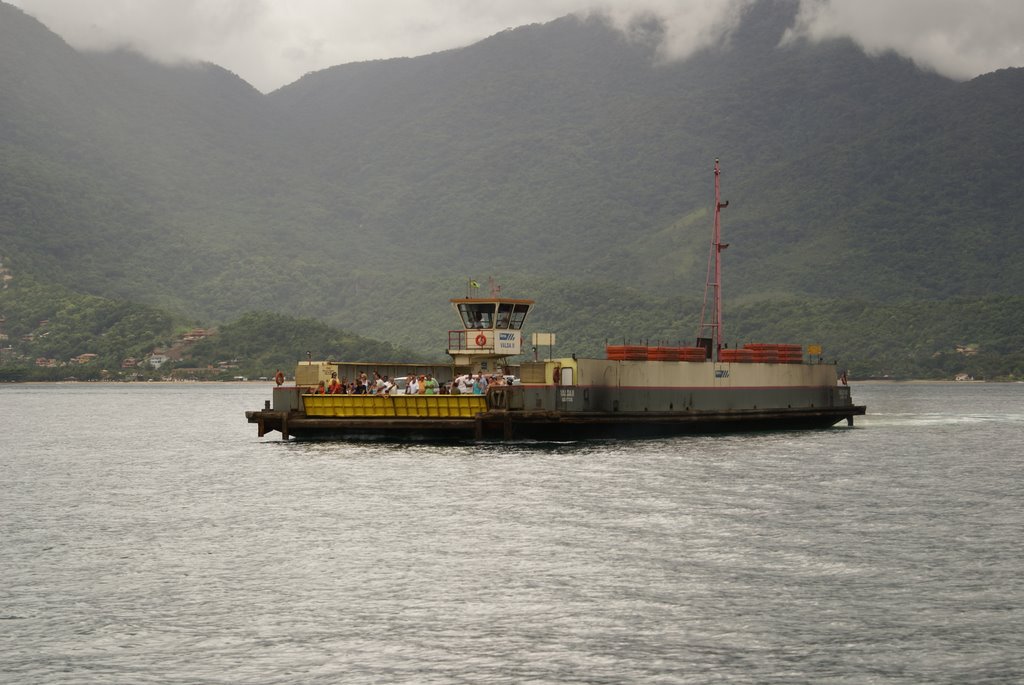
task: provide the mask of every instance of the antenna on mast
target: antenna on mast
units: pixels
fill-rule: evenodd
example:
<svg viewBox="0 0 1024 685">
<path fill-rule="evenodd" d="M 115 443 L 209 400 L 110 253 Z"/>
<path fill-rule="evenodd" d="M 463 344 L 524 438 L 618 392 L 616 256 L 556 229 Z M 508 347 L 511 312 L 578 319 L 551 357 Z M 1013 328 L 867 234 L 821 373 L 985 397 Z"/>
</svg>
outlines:
<svg viewBox="0 0 1024 685">
<path fill-rule="evenodd" d="M 722 320 L 721 277 L 722 273 L 721 252 L 729 246 L 721 242 L 720 211 L 728 205 L 728 201 L 722 202 L 720 198 L 720 174 L 719 161 L 716 157 L 714 171 L 715 207 L 713 229 L 709 257 L 705 291 L 697 340 L 697 346 L 705 348 L 708 358 L 718 359 L 722 343 Z M 712 300 L 712 311 L 708 313 L 709 294 Z"/>
</svg>

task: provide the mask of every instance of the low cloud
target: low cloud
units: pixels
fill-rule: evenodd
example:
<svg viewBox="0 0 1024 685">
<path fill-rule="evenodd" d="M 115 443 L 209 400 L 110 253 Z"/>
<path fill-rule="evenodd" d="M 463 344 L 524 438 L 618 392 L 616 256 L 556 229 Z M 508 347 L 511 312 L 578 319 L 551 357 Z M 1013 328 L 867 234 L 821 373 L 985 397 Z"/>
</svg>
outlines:
<svg viewBox="0 0 1024 685">
<path fill-rule="evenodd" d="M 615 26 L 629 35 L 642 20 L 652 18 L 659 20 L 664 33 L 658 49 L 663 59 L 670 61 L 685 59 L 695 52 L 718 42 L 736 26 L 742 17 L 742 12 L 758 0 L 718 0 L 714 2 L 703 0 L 646 0 L 646 2 L 607 2 L 598 8 L 599 13 L 609 17 Z"/>
<path fill-rule="evenodd" d="M 897 3 L 890 0 L 804 0 L 801 4 L 797 25 L 787 38 L 804 37 L 815 40 L 846 36 L 851 38 L 870 54 L 894 51 L 912 59 L 920 66 L 954 78 L 965 79 L 1004 67 L 1024 65 L 1024 4 L 1018 0 L 901 0 Z"/>
</svg>

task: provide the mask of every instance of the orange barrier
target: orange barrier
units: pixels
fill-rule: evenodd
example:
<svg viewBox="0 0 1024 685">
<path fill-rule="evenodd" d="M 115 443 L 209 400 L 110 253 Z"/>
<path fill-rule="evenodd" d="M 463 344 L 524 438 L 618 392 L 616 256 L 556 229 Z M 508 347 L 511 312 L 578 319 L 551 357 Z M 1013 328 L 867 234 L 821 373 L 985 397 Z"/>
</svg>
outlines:
<svg viewBox="0 0 1024 685">
<path fill-rule="evenodd" d="M 610 360 L 628 361 L 640 361 L 644 360 L 657 361 L 672 361 L 703 362 L 707 360 L 707 354 L 704 347 L 678 347 L 656 346 L 651 347 L 635 345 L 606 345 L 606 358 Z"/>
<path fill-rule="evenodd" d="M 619 360 L 642 361 L 648 359 L 648 350 L 647 346 L 633 345 L 607 345 L 606 350 L 607 360 Z"/>
<path fill-rule="evenodd" d="M 803 363 L 803 347 L 798 344 L 766 343 L 746 343 L 743 348 L 753 352 L 754 356 L 753 361 L 763 363 Z"/>
</svg>

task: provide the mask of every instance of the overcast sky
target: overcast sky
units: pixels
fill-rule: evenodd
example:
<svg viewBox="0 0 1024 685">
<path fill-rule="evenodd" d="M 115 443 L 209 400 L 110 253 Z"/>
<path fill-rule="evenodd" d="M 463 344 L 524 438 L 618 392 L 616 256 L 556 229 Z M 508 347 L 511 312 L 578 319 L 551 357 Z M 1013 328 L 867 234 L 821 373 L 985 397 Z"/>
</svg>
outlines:
<svg viewBox="0 0 1024 685">
<path fill-rule="evenodd" d="M 82 49 L 104 49 L 125 45 L 164 62 L 209 61 L 231 70 L 262 91 L 269 92 L 309 72 L 344 63 L 401 56 L 414 56 L 467 45 L 507 28 L 548 21 L 567 14 L 600 11 L 624 27 L 636 14 L 659 14 L 669 29 L 663 51 L 668 58 L 683 58 L 697 48 L 720 39 L 734 21 L 740 8 L 754 0 L 5 0 L 39 19 L 73 46 Z M 1024 0 L 802 0 L 800 34 L 813 38 L 848 35 L 872 53 L 893 49 L 938 72 L 962 80 L 1006 66 L 1024 66 Z"/>
</svg>

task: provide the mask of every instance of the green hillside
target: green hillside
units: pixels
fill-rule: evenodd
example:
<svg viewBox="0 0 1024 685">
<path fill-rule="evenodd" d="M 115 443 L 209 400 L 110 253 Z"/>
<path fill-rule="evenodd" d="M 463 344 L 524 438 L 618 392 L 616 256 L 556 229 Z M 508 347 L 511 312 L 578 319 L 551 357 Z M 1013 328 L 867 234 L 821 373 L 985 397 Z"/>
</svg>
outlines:
<svg viewBox="0 0 1024 685">
<path fill-rule="evenodd" d="M 650 24 L 646 41 L 630 42 L 599 19 L 572 18 L 506 31 L 469 47 L 422 57 L 343 65 L 313 73 L 267 96 L 216 65 L 169 68 L 128 53 L 79 53 L 15 7 L 0 4 L 0 256 L 18 273 L 83 294 L 178 311 L 200 322 L 228 323 L 253 310 L 310 317 L 369 338 L 436 354 L 452 321 L 447 298 L 459 295 L 467 278 L 497 277 L 506 292 L 539 300 L 532 325 L 587 353 L 601 350 L 605 338 L 691 338 L 704 285 L 714 158 L 722 158 L 725 213 L 727 315 L 737 319 L 736 335 L 819 341 L 873 375 L 886 373 L 881 347 L 937 360 L 950 345 L 976 344 L 1006 356 L 1024 317 L 1008 304 L 1024 294 L 1024 131 L 1024 69 L 1004 70 L 961 83 L 929 73 L 894 55 L 868 56 L 848 40 L 778 45 L 796 10 L 793 0 L 762 0 L 750 6 L 729 41 L 679 62 L 661 65 L 654 54 L 660 27 Z M 878 323 L 849 313 L 851 301 L 897 320 L 870 333 L 878 350 L 845 322 Z M 935 338 L 921 316 L 963 321 L 970 311 L 971 331 Z M 903 373 L 946 372 L 934 362 L 898 364 Z M 775 336 L 758 322 L 782 324 Z"/>
<path fill-rule="evenodd" d="M 62 287 L 15 277 L 0 292 L 0 382 L 34 380 L 135 380 L 174 377 L 190 379 L 230 379 L 237 376 L 270 377 L 278 369 L 293 370 L 301 352 L 317 359 L 341 359 L 411 361 L 416 357 L 412 352 L 349 332 L 337 330 L 318 320 L 265 312 L 249 312 L 214 329 L 197 328 L 187 317 L 146 305 L 75 293 Z M 164 358 L 158 366 L 149 362 L 153 356 Z"/>
</svg>

